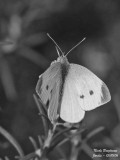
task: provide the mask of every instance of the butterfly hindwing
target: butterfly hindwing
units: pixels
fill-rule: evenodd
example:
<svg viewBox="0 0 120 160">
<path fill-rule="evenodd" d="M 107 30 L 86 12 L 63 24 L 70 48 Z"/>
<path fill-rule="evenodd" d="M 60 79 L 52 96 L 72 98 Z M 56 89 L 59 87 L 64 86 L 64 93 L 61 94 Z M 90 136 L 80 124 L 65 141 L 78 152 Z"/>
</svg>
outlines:
<svg viewBox="0 0 120 160">
<path fill-rule="evenodd" d="M 64 86 L 63 95 L 61 103 L 60 116 L 63 120 L 68 122 L 71 123 L 76 123 L 83 119 L 84 117 L 85 112 L 80 106 L 79 98 L 76 93 L 76 89 L 74 85 L 74 82 L 70 81 L 67 84 L 66 82 L 68 81 L 66 81 Z"/>
</svg>

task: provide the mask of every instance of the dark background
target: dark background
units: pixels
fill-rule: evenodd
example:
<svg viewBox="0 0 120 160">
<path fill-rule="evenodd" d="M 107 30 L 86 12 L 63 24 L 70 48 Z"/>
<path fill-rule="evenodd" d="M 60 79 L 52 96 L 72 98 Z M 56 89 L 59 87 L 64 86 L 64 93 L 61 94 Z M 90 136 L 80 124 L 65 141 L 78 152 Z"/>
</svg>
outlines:
<svg viewBox="0 0 120 160">
<path fill-rule="evenodd" d="M 0 126 L 4 127 L 6 130 L 16 138 L 23 148 L 26 154 L 30 153 L 33 149 L 28 137 L 31 136 L 36 139 L 38 135 L 43 133 L 43 130 L 40 116 L 38 114 L 38 110 L 34 101 L 33 96 L 38 78 L 38 76 L 46 70 L 52 61 L 57 59 L 58 56 L 53 43 L 47 36 L 46 33 L 50 34 L 54 40 L 58 43 L 62 50 L 66 52 L 70 49 L 85 37 L 87 39 L 68 55 L 69 63 L 75 63 L 86 66 L 102 79 L 107 85 L 110 90 L 112 98 L 111 102 L 92 111 L 86 113 L 85 119 L 83 121 L 88 131 L 88 132 L 99 126 L 104 126 L 106 129 L 104 134 L 108 137 L 115 147 L 119 148 L 120 146 L 120 88 L 120 11 L 120 0 L 113 0 L 56 0 L 0 0 L 0 41 L 3 42 L 9 41 L 13 44 L 1 44 L 0 47 Z M 7 140 L 0 134 L 0 157 L 7 155 L 10 157 L 14 156 L 16 153 Z M 98 143 L 98 136 L 93 142 Z"/>
</svg>

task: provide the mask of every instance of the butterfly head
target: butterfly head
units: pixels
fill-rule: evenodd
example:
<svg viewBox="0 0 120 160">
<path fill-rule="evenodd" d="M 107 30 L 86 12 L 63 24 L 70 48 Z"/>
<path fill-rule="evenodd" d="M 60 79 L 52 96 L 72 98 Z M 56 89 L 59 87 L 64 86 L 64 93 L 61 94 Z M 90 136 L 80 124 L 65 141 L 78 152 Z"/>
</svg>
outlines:
<svg viewBox="0 0 120 160">
<path fill-rule="evenodd" d="M 61 62 L 59 63 L 64 64 L 66 63 L 67 64 L 68 63 L 69 64 L 68 60 L 66 56 L 61 56 L 57 58 L 57 62 Z"/>
<path fill-rule="evenodd" d="M 68 63 L 67 57 L 66 57 L 65 53 L 61 50 L 56 46 L 56 50 L 58 55 L 57 62 L 63 63 L 67 62 Z M 60 52 L 58 51 L 60 50 Z M 61 52 L 61 54 L 59 53 Z"/>
</svg>

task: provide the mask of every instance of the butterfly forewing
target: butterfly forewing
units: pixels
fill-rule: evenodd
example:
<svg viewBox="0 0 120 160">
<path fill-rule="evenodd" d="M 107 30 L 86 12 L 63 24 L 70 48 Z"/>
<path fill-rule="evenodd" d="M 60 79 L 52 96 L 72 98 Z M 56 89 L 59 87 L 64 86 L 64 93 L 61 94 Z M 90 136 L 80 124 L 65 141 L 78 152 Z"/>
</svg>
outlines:
<svg viewBox="0 0 120 160">
<path fill-rule="evenodd" d="M 78 108 L 81 108 L 86 111 L 89 110 L 91 110 L 104 104 L 108 102 L 111 98 L 110 93 L 105 83 L 96 76 L 96 75 L 86 68 L 82 66 L 75 64 L 70 64 L 69 74 L 68 75 L 65 82 L 65 90 L 66 88 L 66 84 L 70 86 L 72 86 L 71 89 L 71 91 L 69 97 L 72 97 L 72 94 L 76 95 L 73 97 L 80 102 Z M 62 109 L 61 107 L 61 113 L 62 111 L 63 107 Z M 74 90 L 72 89 L 75 88 Z M 73 91 L 74 93 L 71 92 Z M 74 109 L 74 104 L 73 107 Z M 63 105 L 64 107 L 64 104 Z"/>
</svg>

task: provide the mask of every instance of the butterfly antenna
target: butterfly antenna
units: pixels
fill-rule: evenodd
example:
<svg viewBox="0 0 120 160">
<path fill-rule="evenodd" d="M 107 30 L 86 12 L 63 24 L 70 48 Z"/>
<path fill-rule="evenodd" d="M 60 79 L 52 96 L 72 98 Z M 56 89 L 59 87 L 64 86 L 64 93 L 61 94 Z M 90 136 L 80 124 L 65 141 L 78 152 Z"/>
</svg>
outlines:
<svg viewBox="0 0 120 160">
<path fill-rule="evenodd" d="M 65 56 L 66 56 L 79 45 L 86 39 L 86 37 L 81 40 L 83 41 L 78 42 L 74 47 L 69 50 Z"/>
<path fill-rule="evenodd" d="M 60 57 L 60 54 L 57 46 L 55 46 L 57 52 L 59 57 Z"/>
<path fill-rule="evenodd" d="M 48 32 L 47 35 L 54 43 L 57 47 L 56 48 L 58 55 L 60 55 L 58 50 L 58 48 L 64 57 L 64 54 L 60 47 L 59 46 L 55 41 L 49 34 Z"/>
</svg>

